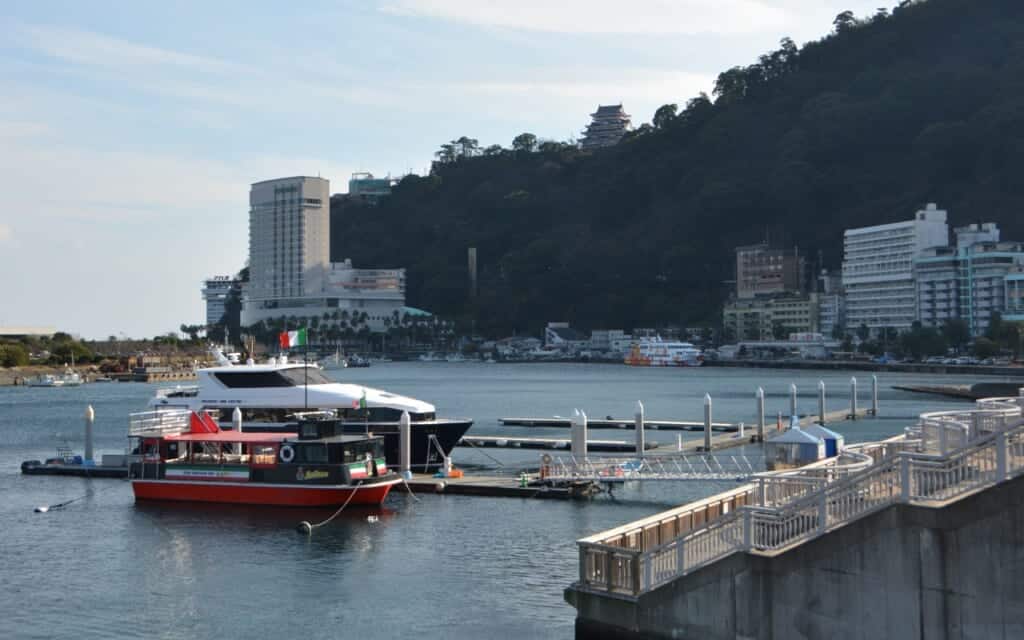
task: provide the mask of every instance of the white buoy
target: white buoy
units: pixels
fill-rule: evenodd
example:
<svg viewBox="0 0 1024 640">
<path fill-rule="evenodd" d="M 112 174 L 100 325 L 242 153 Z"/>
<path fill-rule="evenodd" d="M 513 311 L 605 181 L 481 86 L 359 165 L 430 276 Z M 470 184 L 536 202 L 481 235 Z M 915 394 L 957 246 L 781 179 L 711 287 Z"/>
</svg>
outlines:
<svg viewBox="0 0 1024 640">
<path fill-rule="evenodd" d="M 637 401 L 635 415 L 635 439 L 636 453 L 637 457 L 643 457 L 645 452 L 645 439 L 644 426 L 645 418 L 643 405 L 641 401 Z"/>
</svg>

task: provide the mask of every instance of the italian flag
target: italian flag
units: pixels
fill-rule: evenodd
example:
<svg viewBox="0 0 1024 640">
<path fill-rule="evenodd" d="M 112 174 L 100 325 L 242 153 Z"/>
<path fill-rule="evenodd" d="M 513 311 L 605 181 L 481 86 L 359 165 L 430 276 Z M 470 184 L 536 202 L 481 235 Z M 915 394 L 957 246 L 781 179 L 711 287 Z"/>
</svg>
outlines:
<svg viewBox="0 0 1024 640">
<path fill-rule="evenodd" d="M 288 349 L 307 345 L 307 329 L 303 328 L 295 331 L 281 332 L 279 335 L 279 344 L 282 349 Z"/>
</svg>

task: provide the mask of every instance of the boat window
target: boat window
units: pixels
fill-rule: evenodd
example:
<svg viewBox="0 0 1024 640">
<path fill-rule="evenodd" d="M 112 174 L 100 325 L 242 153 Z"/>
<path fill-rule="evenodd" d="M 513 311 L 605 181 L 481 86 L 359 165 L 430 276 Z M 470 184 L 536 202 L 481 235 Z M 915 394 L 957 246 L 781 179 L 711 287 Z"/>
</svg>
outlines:
<svg viewBox="0 0 1024 640">
<path fill-rule="evenodd" d="M 277 452 L 276 446 L 269 444 L 254 444 L 250 446 L 251 454 L 251 459 L 253 464 L 258 465 L 274 465 L 276 460 Z"/>
<path fill-rule="evenodd" d="M 311 444 L 296 447 L 296 461 L 303 463 L 328 463 L 328 458 L 327 447 L 323 444 Z"/>
<path fill-rule="evenodd" d="M 241 371 L 237 372 L 219 372 L 214 374 L 217 379 L 228 388 L 259 388 L 282 387 L 295 386 L 292 382 L 273 371 L 252 372 L 250 371 Z"/>
<path fill-rule="evenodd" d="M 323 374 L 319 369 L 312 367 L 299 367 L 280 370 L 279 374 L 285 377 L 292 385 L 299 386 L 305 385 L 308 381 L 308 385 L 331 384 L 334 382 Z"/>
</svg>

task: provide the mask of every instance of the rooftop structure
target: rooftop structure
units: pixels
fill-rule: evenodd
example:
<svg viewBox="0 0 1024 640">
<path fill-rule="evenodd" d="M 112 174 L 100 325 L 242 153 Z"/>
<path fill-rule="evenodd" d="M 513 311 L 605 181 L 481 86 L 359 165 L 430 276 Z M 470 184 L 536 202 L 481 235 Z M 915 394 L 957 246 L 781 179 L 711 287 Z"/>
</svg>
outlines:
<svg viewBox="0 0 1024 640">
<path fill-rule="evenodd" d="M 621 103 L 617 105 L 600 105 L 595 113 L 591 114 L 592 120 L 584 132 L 580 144 L 582 149 L 589 150 L 616 145 L 626 132 L 631 130 L 631 116 L 625 113 Z"/>
<path fill-rule="evenodd" d="M 914 261 L 924 249 L 948 245 L 947 211 L 938 209 L 934 203 L 929 203 L 924 209 L 917 212 L 912 220 L 847 230 L 844 234 L 844 256 L 842 272 L 842 284 L 846 291 L 846 324 L 850 329 L 865 325 L 876 335 L 882 328 L 909 329 L 917 317 L 915 301 Z"/>
<path fill-rule="evenodd" d="M 373 174 L 368 172 L 353 173 L 348 183 L 348 194 L 350 198 L 370 204 L 376 204 L 381 198 L 390 194 L 393 186 L 397 183 L 397 179 L 393 179 L 390 175 L 384 178 L 375 178 Z"/>
</svg>

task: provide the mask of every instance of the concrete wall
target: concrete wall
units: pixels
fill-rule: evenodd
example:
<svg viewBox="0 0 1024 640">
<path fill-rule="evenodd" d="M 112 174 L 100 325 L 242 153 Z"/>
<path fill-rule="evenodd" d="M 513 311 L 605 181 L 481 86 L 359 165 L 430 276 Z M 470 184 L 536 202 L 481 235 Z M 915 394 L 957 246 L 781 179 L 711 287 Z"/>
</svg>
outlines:
<svg viewBox="0 0 1024 640">
<path fill-rule="evenodd" d="M 776 640 L 823 638 L 954 640 L 1024 638 L 1024 478 L 1018 478 L 941 509 L 896 505 L 775 557 L 740 553 L 645 595 L 635 601 L 566 590 L 566 599 L 577 608 L 577 638 L 628 637 Z"/>
</svg>

